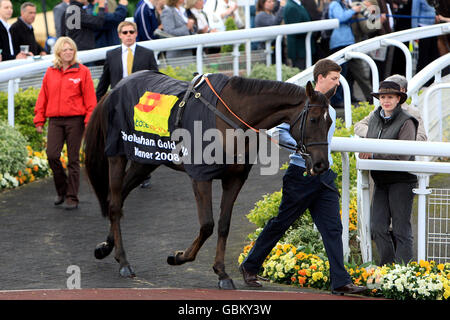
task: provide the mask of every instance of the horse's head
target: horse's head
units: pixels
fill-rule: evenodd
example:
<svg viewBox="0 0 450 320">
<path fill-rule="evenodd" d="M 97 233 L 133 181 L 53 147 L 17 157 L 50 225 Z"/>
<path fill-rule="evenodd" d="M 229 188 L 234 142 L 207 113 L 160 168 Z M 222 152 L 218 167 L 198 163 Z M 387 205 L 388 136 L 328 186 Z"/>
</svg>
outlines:
<svg viewBox="0 0 450 320">
<path fill-rule="evenodd" d="M 300 114 L 291 121 L 291 134 L 297 143 L 297 151 L 304 159 L 306 163 L 306 173 L 312 175 L 317 175 L 325 171 L 329 168 L 328 153 L 328 132 L 332 122 L 329 112 L 329 99 L 334 93 L 334 88 L 325 94 L 313 90 L 312 83 L 308 82 L 306 88 L 307 99 L 302 108 Z"/>
</svg>

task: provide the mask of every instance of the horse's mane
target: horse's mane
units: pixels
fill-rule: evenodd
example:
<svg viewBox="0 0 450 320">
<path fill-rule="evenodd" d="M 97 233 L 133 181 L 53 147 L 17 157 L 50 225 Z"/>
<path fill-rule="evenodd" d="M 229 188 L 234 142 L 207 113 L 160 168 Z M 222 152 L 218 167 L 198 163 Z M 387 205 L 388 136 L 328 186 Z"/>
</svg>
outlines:
<svg viewBox="0 0 450 320">
<path fill-rule="evenodd" d="M 305 96 L 305 90 L 303 87 L 290 83 L 277 81 L 256 79 L 245 78 L 237 76 L 230 77 L 230 82 L 231 88 L 239 93 L 243 94 L 252 95 L 258 95 L 263 92 L 267 94 L 274 93 L 278 95 L 289 96 L 299 96 L 297 95 Z"/>
</svg>

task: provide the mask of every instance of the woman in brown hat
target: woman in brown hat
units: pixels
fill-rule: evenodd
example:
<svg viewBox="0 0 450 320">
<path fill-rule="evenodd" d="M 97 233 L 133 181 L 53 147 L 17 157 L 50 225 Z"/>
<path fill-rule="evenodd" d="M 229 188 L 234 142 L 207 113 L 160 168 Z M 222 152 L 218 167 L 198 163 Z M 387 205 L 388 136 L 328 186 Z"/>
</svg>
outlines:
<svg viewBox="0 0 450 320">
<path fill-rule="evenodd" d="M 410 221 L 414 195 L 412 189 L 417 185 L 417 177 L 407 172 L 381 171 L 370 171 L 375 184 L 371 212 L 371 233 L 376 245 L 379 257 L 379 265 L 391 263 L 408 263 L 413 257 L 413 242 L 412 229 Z M 382 139 L 415 140 L 418 126 L 418 121 L 401 108 L 401 104 L 406 101 L 407 95 L 400 90 L 400 86 L 396 83 L 391 81 L 382 81 L 378 92 L 370 93 L 380 101 L 380 106 L 369 119 L 368 130 L 366 138 Z M 414 156 L 364 153 L 360 153 L 359 158 L 364 159 L 409 160 L 414 160 Z M 392 223 L 392 232 L 389 230 Z"/>
</svg>

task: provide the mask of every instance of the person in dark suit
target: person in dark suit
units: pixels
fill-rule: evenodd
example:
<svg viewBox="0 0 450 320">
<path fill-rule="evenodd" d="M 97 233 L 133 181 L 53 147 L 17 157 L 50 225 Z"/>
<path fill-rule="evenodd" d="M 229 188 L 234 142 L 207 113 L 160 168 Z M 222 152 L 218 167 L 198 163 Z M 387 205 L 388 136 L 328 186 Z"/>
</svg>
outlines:
<svg viewBox="0 0 450 320">
<path fill-rule="evenodd" d="M 134 72 L 142 70 L 153 70 L 158 71 L 158 67 L 152 50 L 143 47 L 136 44 L 137 32 L 137 26 L 134 22 L 124 21 L 118 25 L 118 33 L 122 43 L 120 47 L 110 50 L 106 54 L 106 58 L 102 75 L 98 84 L 96 92 L 98 101 L 107 91 L 110 85 L 112 90 L 118 82 L 123 78 Z M 150 175 L 141 185 L 142 188 L 151 188 Z"/>
<path fill-rule="evenodd" d="M 117 48 L 107 51 L 103 72 L 98 84 L 96 92 L 98 101 L 107 91 L 110 85 L 112 90 L 118 82 L 123 78 L 134 72 L 142 70 L 153 70 L 158 71 L 157 64 L 152 50 L 143 47 L 136 44 L 137 32 L 137 27 L 135 23 L 127 21 L 124 21 L 119 24 L 118 28 L 119 38 L 121 39 L 122 45 Z M 128 49 L 131 50 L 133 57 L 131 66 L 127 66 L 128 56 Z M 128 68 L 132 68 L 130 73 Z"/>
<path fill-rule="evenodd" d="M 7 22 L 8 19 L 10 19 L 13 13 L 13 7 L 11 1 L 7 0 L 0 0 L 0 61 L 4 61 L 16 59 L 22 59 L 27 57 L 27 55 L 23 53 L 14 51 L 12 37 L 10 31 L 11 26 Z"/>
<path fill-rule="evenodd" d="M 36 15 L 36 5 L 30 2 L 26 2 L 21 5 L 21 14 L 15 23 L 11 26 L 10 30 L 12 37 L 14 51 L 17 53 L 20 52 L 20 45 L 29 45 L 29 52 L 36 56 L 39 55 L 45 55 L 48 53 L 37 42 L 35 38 L 34 31 L 32 24 L 34 22 Z"/>
</svg>

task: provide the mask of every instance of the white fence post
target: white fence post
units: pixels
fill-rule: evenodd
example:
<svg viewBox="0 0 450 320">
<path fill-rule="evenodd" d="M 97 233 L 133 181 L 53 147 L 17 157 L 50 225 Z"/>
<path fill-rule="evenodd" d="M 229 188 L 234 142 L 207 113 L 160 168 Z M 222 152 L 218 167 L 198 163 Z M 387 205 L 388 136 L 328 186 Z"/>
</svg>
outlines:
<svg viewBox="0 0 450 320">
<path fill-rule="evenodd" d="M 417 243 L 418 249 L 417 260 L 426 260 L 426 196 L 430 194 L 431 190 L 427 189 L 428 174 L 417 174 L 418 180 L 418 188 L 414 188 L 413 191 L 416 194 L 418 194 L 418 228 Z"/>
<path fill-rule="evenodd" d="M 350 192 L 350 164 L 348 152 L 341 152 L 342 164 L 342 194 L 341 198 L 342 222 L 343 229 L 342 236 L 343 246 L 344 260 L 348 262 L 348 259 L 350 255 L 349 238 L 349 214 Z"/>
<path fill-rule="evenodd" d="M 15 119 L 14 121 L 15 115 L 14 105 L 15 89 L 16 85 L 15 84 L 15 80 L 13 79 L 8 81 L 8 123 L 13 127 L 14 127 Z"/>
</svg>

